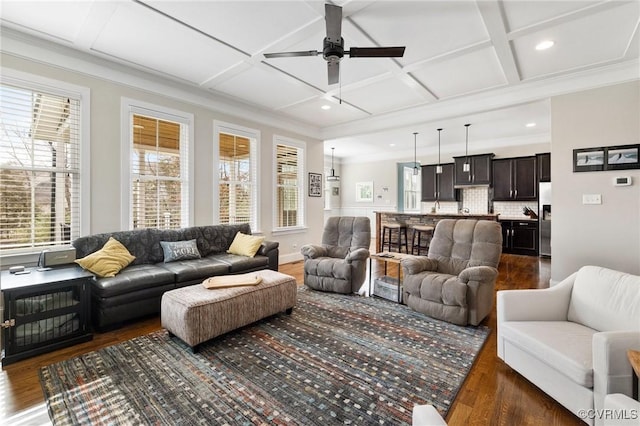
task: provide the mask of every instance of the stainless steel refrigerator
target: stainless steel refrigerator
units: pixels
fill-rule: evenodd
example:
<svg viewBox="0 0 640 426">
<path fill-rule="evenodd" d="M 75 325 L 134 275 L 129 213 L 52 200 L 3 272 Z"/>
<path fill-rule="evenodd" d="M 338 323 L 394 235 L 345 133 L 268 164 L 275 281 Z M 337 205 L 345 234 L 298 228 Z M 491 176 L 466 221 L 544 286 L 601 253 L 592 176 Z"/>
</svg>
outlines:
<svg viewBox="0 0 640 426">
<path fill-rule="evenodd" d="M 539 185 L 539 191 L 538 206 L 539 210 L 538 214 L 539 222 L 539 252 L 540 256 L 551 256 L 551 182 L 541 182 Z"/>
</svg>

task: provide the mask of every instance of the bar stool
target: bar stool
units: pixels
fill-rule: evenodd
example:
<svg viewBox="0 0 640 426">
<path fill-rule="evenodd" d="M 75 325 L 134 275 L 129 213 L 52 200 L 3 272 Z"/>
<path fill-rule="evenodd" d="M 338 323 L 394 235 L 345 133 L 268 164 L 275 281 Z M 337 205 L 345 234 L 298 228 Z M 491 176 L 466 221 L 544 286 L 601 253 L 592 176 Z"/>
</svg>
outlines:
<svg viewBox="0 0 640 426">
<path fill-rule="evenodd" d="M 412 239 L 412 249 L 411 254 L 414 255 L 416 254 L 420 256 L 422 248 L 428 251 L 430 241 L 434 231 L 434 226 L 426 225 L 412 225 L 413 232 Z M 425 238 L 428 244 L 426 246 L 422 246 L 421 243 L 423 237 Z"/>
<path fill-rule="evenodd" d="M 397 252 L 402 253 L 402 247 L 404 246 L 405 253 L 408 253 L 407 233 L 407 229 L 406 225 L 401 224 L 397 223 L 382 223 L 382 251 L 385 251 L 385 243 L 388 247 L 388 251 L 391 252 L 392 251 L 392 247 L 397 246 Z M 395 232 L 397 236 L 397 240 L 393 241 L 392 234 Z M 404 237 L 404 241 L 402 241 L 402 237 Z"/>
</svg>

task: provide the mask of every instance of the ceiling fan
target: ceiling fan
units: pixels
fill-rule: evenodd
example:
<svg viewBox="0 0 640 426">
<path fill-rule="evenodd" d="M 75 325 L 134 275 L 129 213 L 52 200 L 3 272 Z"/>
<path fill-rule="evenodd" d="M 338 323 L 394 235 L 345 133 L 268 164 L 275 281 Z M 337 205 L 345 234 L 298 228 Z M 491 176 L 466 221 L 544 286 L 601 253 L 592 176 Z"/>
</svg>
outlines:
<svg viewBox="0 0 640 426">
<path fill-rule="evenodd" d="M 353 58 L 358 57 L 402 57 L 406 47 L 352 47 L 346 51 L 344 49 L 344 40 L 341 35 L 342 7 L 330 4 L 325 4 L 326 36 L 323 41 L 323 48 L 322 52 L 316 50 L 291 52 L 271 53 L 264 53 L 265 58 L 276 58 L 306 56 L 316 56 L 322 53 L 324 59 L 327 61 L 328 71 L 328 84 L 335 84 L 339 82 L 339 63 L 345 54 Z"/>
</svg>

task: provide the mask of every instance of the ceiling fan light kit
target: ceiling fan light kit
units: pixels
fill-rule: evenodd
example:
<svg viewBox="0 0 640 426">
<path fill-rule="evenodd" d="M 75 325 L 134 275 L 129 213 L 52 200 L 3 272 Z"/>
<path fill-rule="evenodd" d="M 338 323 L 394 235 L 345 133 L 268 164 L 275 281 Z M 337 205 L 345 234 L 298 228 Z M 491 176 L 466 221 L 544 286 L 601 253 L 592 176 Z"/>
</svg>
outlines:
<svg viewBox="0 0 640 426">
<path fill-rule="evenodd" d="M 325 4 L 326 37 L 323 40 L 322 57 L 327 62 L 328 78 L 328 84 L 338 84 L 340 79 L 340 73 L 339 64 L 344 55 L 348 55 L 352 58 L 360 57 L 369 58 L 380 58 L 403 57 L 405 49 L 405 46 L 389 47 L 352 47 L 347 51 L 344 50 L 344 40 L 341 35 L 342 7 L 330 4 Z M 278 58 L 308 56 L 316 56 L 320 53 L 316 50 L 309 51 L 266 53 L 264 54 L 265 58 Z"/>
<path fill-rule="evenodd" d="M 414 175 L 418 175 L 419 173 L 419 169 L 417 161 L 417 155 L 416 148 L 417 144 L 416 139 L 418 133 L 416 132 L 413 133 L 414 137 L 414 162 L 413 173 Z"/>
</svg>

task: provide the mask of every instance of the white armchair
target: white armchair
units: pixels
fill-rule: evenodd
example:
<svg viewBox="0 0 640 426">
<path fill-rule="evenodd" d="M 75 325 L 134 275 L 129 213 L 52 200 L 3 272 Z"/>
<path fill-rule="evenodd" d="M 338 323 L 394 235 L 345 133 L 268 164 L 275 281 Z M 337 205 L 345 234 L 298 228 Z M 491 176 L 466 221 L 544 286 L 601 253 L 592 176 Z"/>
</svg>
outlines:
<svg viewBox="0 0 640 426">
<path fill-rule="evenodd" d="M 499 291 L 497 295 L 498 357 L 568 409 L 589 424 L 602 424 L 602 418 L 584 415 L 585 410 L 600 410 L 604 408 L 604 397 L 610 393 L 620 393 L 631 396 L 633 372 L 626 356 L 627 349 L 640 349 L 640 277 L 596 266 L 585 266 L 554 287 L 542 290 L 513 290 Z"/>
</svg>

